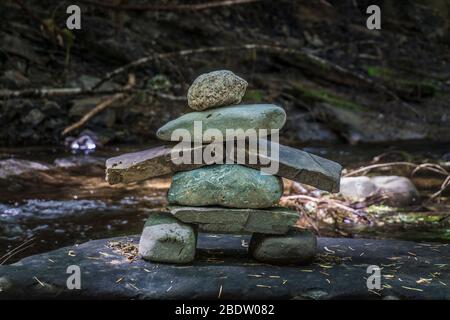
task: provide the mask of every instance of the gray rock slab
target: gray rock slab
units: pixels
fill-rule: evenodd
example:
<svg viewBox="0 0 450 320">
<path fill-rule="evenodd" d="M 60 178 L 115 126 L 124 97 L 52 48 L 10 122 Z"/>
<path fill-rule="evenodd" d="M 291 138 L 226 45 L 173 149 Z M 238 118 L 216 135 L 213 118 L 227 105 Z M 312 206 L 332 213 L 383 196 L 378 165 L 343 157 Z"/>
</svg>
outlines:
<svg viewBox="0 0 450 320">
<path fill-rule="evenodd" d="M 90 241 L 80 245 L 61 248 L 47 253 L 30 256 L 12 265 L 0 265 L 0 299 L 56 299 L 217 299 L 221 290 L 221 299 L 386 299 L 390 298 L 405 299 L 450 299 L 450 248 L 444 244 L 386 240 L 331 238 L 318 238 L 318 260 L 306 266 L 278 266 L 259 263 L 247 255 L 248 236 L 200 234 L 197 247 L 197 257 L 192 264 L 180 265 L 154 263 L 139 259 L 130 262 L 125 255 L 108 245 L 111 241 L 138 244 L 139 236 L 123 237 Z M 368 290 L 366 283 L 368 274 L 367 269 L 371 264 L 383 267 L 382 274 L 395 276 L 382 278 L 383 290 Z M 66 271 L 69 265 L 80 266 L 82 286 L 80 290 L 68 290 L 66 284 L 68 275 Z M 431 278 L 430 273 L 440 273 L 428 283 L 416 283 L 422 277 Z M 324 258 L 328 268 L 324 268 Z"/>
<path fill-rule="evenodd" d="M 261 155 L 258 151 L 243 149 L 246 154 L 246 159 L 241 164 L 257 169 L 274 165 L 279 166 L 276 175 L 295 181 L 313 186 L 326 191 L 335 192 L 339 191 L 340 175 L 342 168 L 338 163 L 309 153 L 304 151 L 279 144 L 277 144 L 279 149 L 279 157 L 273 156 L 269 151 L 260 157 L 270 162 L 262 164 L 259 160 L 256 164 L 251 164 L 247 161 L 249 154 L 253 154 Z M 169 144 L 138 152 L 125 154 L 106 160 L 106 180 L 111 184 L 123 182 L 127 183 L 151 178 L 163 175 L 177 172 L 191 170 L 208 164 L 202 161 L 200 164 L 175 164 L 171 159 L 171 151 L 175 144 Z M 233 163 L 238 160 L 233 152 L 228 153 L 224 152 L 224 158 L 223 162 L 230 158 Z M 205 146 L 189 149 L 188 147 L 185 152 L 194 153 Z M 242 148 L 236 148 L 236 150 L 242 150 Z"/>
<path fill-rule="evenodd" d="M 298 212 L 285 208 L 255 209 L 242 209 L 215 207 L 193 207 L 169 206 L 168 209 L 176 218 L 184 222 L 198 225 L 201 232 L 218 233 L 230 233 L 234 234 L 251 233 L 284 234 L 288 232 L 290 227 L 295 224 L 299 217 Z"/>
<path fill-rule="evenodd" d="M 202 166 L 205 164 L 183 164 L 185 163 L 177 164 L 172 160 L 171 151 L 174 146 L 173 144 L 167 144 L 154 147 L 153 148 L 137 152 L 123 154 L 119 156 L 107 159 L 106 164 L 106 179 L 110 184 L 127 183 L 138 181 L 186 170 L 191 170 Z M 183 149 L 192 154 L 202 147 L 194 147 L 190 149 Z"/>
</svg>

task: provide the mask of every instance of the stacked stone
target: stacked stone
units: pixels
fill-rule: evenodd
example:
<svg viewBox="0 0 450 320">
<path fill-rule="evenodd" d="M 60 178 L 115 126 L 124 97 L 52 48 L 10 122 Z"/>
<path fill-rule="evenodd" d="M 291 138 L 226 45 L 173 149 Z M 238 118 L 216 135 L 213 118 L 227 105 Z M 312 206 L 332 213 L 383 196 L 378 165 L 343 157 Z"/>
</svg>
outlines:
<svg viewBox="0 0 450 320">
<path fill-rule="evenodd" d="M 330 191 L 338 191 L 341 166 L 336 163 L 293 148 L 279 145 L 279 157 L 268 159 L 277 162 L 279 168 L 277 176 L 264 174 L 259 169 L 261 164 L 174 164 L 170 158 L 170 152 L 174 146 L 170 144 L 153 149 L 112 158 L 107 161 L 107 179 L 111 184 L 141 180 L 170 173 L 174 174 L 167 198 L 169 203 L 168 212 L 151 213 L 144 227 L 139 246 L 139 253 L 144 259 L 156 262 L 181 263 L 190 263 L 195 259 L 197 232 L 252 234 L 248 252 L 258 261 L 277 264 L 292 263 L 302 264 L 312 260 L 316 250 L 316 238 L 311 232 L 294 227 L 299 217 L 298 212 L 277 206 L 283 192 L 282 177 L 305 183 Z M 171 141 L 173 132 L 178 129 L 186 129 L 194 137 L 194 121 L 202 121 L 202 130 L 215 129 L 220 131 L 225 138 L 226 129 L 265 129 L 269 132 L 273 129 L 281 129 L 286 121 L 286 114 L 282 108 L 269 104 L 239 105 L 245 93 L 247 82 L 230 71 L 222 70 L 199 76 L 190 87 L 188 93 L 188 106 L 197 111 L 188 113 L 168 123 L 158 130 L 157 135 L 161 140 Z M 247 149 L 245 153 L 259 152 Z M 204 139 L 203 143 L 213 142 Z"/>
</svg>

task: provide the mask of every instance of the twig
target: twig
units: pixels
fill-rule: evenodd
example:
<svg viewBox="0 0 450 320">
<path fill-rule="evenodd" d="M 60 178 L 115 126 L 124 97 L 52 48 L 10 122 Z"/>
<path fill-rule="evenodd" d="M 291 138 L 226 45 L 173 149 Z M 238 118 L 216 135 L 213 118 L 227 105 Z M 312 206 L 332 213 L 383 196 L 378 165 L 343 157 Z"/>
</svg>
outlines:
<svg viewBox="0 0 450 320">
<path fill-rule="evenodd" d="M 69 126 L 64 129 L 61 134 L 63 136 L 71 131 L 80 127 L 84 124 L 95 115 L 108 107 L 119 100 L 123 99 L 127 95 L 124 93 L 117 93 L 100 103 L 94 108 L 84 115 L 80 120 Z M 131 89 L 135 85 L 136 81 L 135 76 L 131 74 L 129 77 L 128 84 L 123 89 Z"/>
<path fill-rule="evenodd" d="M 304 50 L 300 50 L 273 45 L 257 44 L 246 44 L 239 46 L 232 46 L 228 47 L 224 46 L 220 46 L 183 50 L 174 52 L 154 54 L 141 58 L 121 67 L 118 68 L 108 73 L 93 86 L 93 90 L 99 88 L 102 84 L 123 73 L 131 69 L 155 60 L 162 59 L 167 59 L 173 57 L 177 57 L 205 53 L 210 53 L 226 51 L 257 50 L 274 53 L 291 54 L 300 56 L 311 63 L 315 64 L 319 64 L 340 74 L 350 76 L 371 86 L 375 86 L 380 90 L 392 96 L 394 94 L 383 87 L 377 86 L 374 81 L 359 74 L 353 72 L 331 62 L 314 55 L 311 53 Z"/>
<path fill-rule="evenodd" d="M 386 167 L 399 166 L 404 166 L 417 167 L 417 165 L 413 163 L 409 162 L 393 162 L 389 163 L 377 164 L 367 166 L 356 170 L 354 170 L 343 175 L 343 176 L 347 177 L 357 175 L 363 173 L 364 173 L 373 169 L 377 169 Z"/>
<path fill-rule="evenodd" d="M 196 11 L 215 8 L 243 4 L 258 2 L 262 2 L 264 0 L 230 0 L 192 4 L 170 5 L 151 5 L 145 4 L 137 5 L 139 4 L 131 5 L 115 5 L 111 3 L 101 2 L 93 0 L 79 0 L 79 2 L 87 4 L 105 8 L 113 10 L 124 11 Z"/>
<path fill-rule="evenodd" d="M 16 254 L 19 250 L 20 249 L 24 246 L 35 240 L 35 238 L 30 238 L 18 246 L 13 249 L 2 256 L 0 258 L 0 265 L 4 264 L 10 257 Z M 2 263 L 2 259 L 6 259 L 3 261 Z M 28 248 L 28 247 L 29 246 L 25 247 Z"/>
<path fill-rule="evenodd" d="M 104 95 L 109 95 L 117 93 L 124 93 L 133 91 L 133 88 L 123 88 L 113 89 L 97 90 L 77 88 L 40 88 L 36 89 L 14 90 L 0 90 L 0 99 L 28 98 L 43 98 L 65 96 L 81 96 Z"/>
<path fill-rule="evenodd" d="M 23 246 L 26 242 L 25 242 L 10 252 L 6 254 L 2 257 L 2 259 L 5 258 L 4 260 L 0 262 L 0 265 L 4 265 L 9 259 L 13 257 L 19 253 L 24 251 L 33 246 L 34 244 L 35 243 L 31 243 L 25 246 Z M 31 239 L 27 241 L 28 242 L 31 240 L 35 240 L 33 239 Z"/>
<path fill-rule="evenodd" d="M 446 188 L 450 186 L 450 174 L 444 181 L 441 186 L 439 191 L 438 191 L 430 196 L 430 200 L 433 200 L 439 197 Z"/>
<path fill-rule="evenodd" d="M 330 200 L 322 198 L 315 198 L 310 196 L 302 195 L 290 195 L 292 196 L 287 196 L 282 198 L 282 200 L 303 200 L 312 201 L 318 203 L 325 203 L 331 206 L 341 209 L 345 211 L 348 211 L 354 214 L 356 214 L 356 210 L 336 200 Z"/>
</svg>

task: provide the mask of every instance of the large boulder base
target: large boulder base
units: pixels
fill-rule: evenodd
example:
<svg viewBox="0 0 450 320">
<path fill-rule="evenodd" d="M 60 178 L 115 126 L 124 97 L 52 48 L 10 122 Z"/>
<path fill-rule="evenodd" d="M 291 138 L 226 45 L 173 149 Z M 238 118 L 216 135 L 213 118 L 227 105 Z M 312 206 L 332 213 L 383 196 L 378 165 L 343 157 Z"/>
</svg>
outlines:
<svg viewBox="0 0 450 320">
<path fill-rule="evenodd" d="M 200 234 L 197 249 L 197 258 L 191 265 L 179 265 L 152 263 L 141 259 L 129 260 L 126 253 L 111 247 L 111 243 L 137 244 L 139 237 L 134 236 L 91 241 L 77 246 L 67 247 L 46 253 L 28 257 L 13 265 L 0 265 L 0 299 L 62 298 L 71 299 L 218 299 L 349 299 L 450 299 L 450 249 L 446 244 L 383 240 L 318 238 L 318 256 L 314 262 L 306 266 L 276 266 L 259 263 L 247 255 L 248 236 Z M 366 285 L 368 276 L 367 269 L 371 265 L 382 267 L 381 290 L 369 290 Z M 68 276 L 67 267 L 71 265 L 78 265 L 81 271 L 81 290 L 68 290 L 66 284 Z M 420 278 L 430 279 L 425 281 Z"/>
<path fill-rule="evenodd" d="M 188 263 L 193 261 L 195 257 L 196 243 L 197 234 L 192 226 L 181 222 L 167 213 L 152 213 L 147 220 L 145 224 L 144 229 L 139 242 L 139 254 L 146 260 L 156 262 L 179 263 Z"/>
<path fill-rule="evenodd" d="M 249 247 L 249 252 L 256 260 L 267 263 L 274 264 L 295 264 L 304 265 L 311 262 L 316 252 L 317 243 L 316 236 L 309 231 L 296 228 L 292 228 L 286 235 L 281 235 L 253 234 Z"/>
<path fill-rule="evenodd" d="M 256 209 L 242 209 L 215 207 L 193 207 L 169 206 L 168 208 L 172 215 L 183 222 L 198 225 L 199 231 L 213 233 L 230 233 L 234 234 L 253 233 L 284 234 L 288 232 L 290 227 L 295 224 L 299 217 L 298 212 L 284 208 Z"/>
<path fill-rule="evenodd" d="M 247 160 L 243 163 L 238 163 L 256 169 L 272 166 L 272 161 L 277 161 L 275 165 L 279 168 L 276 175 L 298 182 L 307 184 L 322 190 L 333 192 L 339 191 L 340 174 L 342 167 L 337 163 L 295 148 L 277 144 L 280 152 L 278 158 L 270 156 L 262 156 L 271 162 L 263 164 L 259 162 L 255 164 L 249 164 Z M 121 182 L 128 183 L 182 171 L 186 171 L 206 165 L 206 163 L 194 164 L 175 164 L 171 159 L 171 151 L 175 144 L 169 144 L 138 152 L 124 154 L 107 160 L 106 165 L 106 180 L 111 184 L 116 184 Z M 252 154 L 258 153 L 258 151 L 246 150 L 246 159 Z M 190 149 L 188 148 L 184 151 L 193 154 L 199 147 Z M 231 154 L 224 156 L 233 159 L 237 159 L 234 155 Z"/>
<path fill-rule="evenodd" d="M 203 110 L 215 107 L 237 104 L 240 103 L 245 93 L 248 83 L 243 79 L 239 77 L 232 72 L 227 70 L 219 70 L 204 74 L 203 74 L 196 78 L 188 91 L 188 103 L 189 107 L 195 110 Z"/>
<path fill-rule="evenodd" d="M 192 112 L 183 115 L 167 123 L 156 132 L 159 139 L 167 141 L 181 141 L 180 137 L 171 137 L 175 130 L 180 129 L 187 130 L 192 141 L 200 141 L 207 143 L 214 141 L 213 137 L 203 137 L 203 133 L 209 129 L 214 129 L 219 131 L 222 135 L 222 139 L 226 139 L 226 129 L 241 129 L 245 131 L 249 129 L 254 129 L 258 134 L 261 129 L 267 130 L 269 135 L 272 129 L 278 130 L 282 128 L 286 121 L 286 113 L 282 108 L 272 104 L 255 104 L 249 105 L 227 106 L 204 111 Z M 199 137 L 194 130 L 194 123 L 201 121 L 202 127 L 202 131 L 198 132 Z"/>
<path fill-rule="evenodd" d="M 190 171 L 181 172 L 177 173 L 173 176 L 172 183 L 168 192 L 168 203 L 173 204 L 187 206 L 207 206 L 216 205 L 235 208 L 267 208 L 277 204 L 283 193 L 283 184 L 279 177 L 268 175 L 263 175 L 260 171 L 236 164 L 226 164 L 222 165 L 213 165 L 200 168 Z"/>
</svg>

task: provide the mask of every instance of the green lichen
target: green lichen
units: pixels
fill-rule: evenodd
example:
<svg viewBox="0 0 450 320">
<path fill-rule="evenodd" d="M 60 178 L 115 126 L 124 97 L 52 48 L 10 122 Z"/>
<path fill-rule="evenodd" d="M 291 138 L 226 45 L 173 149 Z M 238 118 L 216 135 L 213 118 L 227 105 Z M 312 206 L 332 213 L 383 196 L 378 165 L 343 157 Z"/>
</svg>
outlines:
<svg viewBox="0 0 450 320">
<path fill-rule="evenodd" d="M 368 75 L 372 77 L 377 78 L 385 82 L 388 86 L 393 88 L 398 91 L 403 91 L 407 93 L 414 93 L 419 95 L 430 96 L 434 96 L 440 91 L 438 82 L 432 79 L 425 78 L 420 80 L 414 80 L 406 77 L 399 72 L 385 67 L 373 66 L 366 66 L 365 68 Z"/>
<path fill-rule="evenodd" d="M 263 94 L 261 90 L 247 90 L 243 98 L 244 101 L 246 101 L 254 103 L 259 103 L 263 101 Z"/>
<path fill-rule="evenodd" d="M 318 89 L 310 88 L 303 85 L 299 83 L 292 83 L 293 87 L 305 98 L 313 101 L 317 101 L 326 103 L 338 108 L 345 109 L 351 111 L 364 111 L 365 107 L 345 98 L 341 97 L 330 91 L 322 88 Z"/>
</svg>

